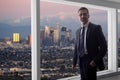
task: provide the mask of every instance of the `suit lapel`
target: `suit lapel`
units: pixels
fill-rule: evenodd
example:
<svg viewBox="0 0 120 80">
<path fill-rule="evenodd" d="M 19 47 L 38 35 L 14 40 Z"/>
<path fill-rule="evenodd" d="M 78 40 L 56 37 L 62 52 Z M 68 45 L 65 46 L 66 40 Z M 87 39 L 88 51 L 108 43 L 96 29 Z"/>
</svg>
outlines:
<svg viewBox="0 0 120 80">
<path fill-rule="evenodd" d="M 86 38 L 88 38 L 90 34 L 91 28 L 91 23 L 89 23 L 87 31 Z"/>
</svg>

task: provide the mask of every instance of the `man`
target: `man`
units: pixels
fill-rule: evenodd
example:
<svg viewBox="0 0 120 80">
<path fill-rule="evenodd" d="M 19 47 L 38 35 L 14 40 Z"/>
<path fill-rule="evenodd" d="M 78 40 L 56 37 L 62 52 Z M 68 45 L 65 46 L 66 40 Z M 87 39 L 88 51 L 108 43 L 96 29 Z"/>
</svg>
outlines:
<svg viewBox="0 0 120 80">
<path fill-rule="evenodd" d="M 94 24 L 89 21 L 89 12 L 87 8 L 85 7 L 81 7 L 78 11 L 81 23 L 81 28 L 78 29 L 76 33 L 76 38 L 75 47 L 73 61 L 73 69 L 75 68 L 78 60 L 79 58 L 79 64 L 80 70 L 81 80 L 97 80 L 97 67 L 99 70 L 103 70 L 105 67 L 104 68 L 103 58 L 105 55 L 107 51 L 107 46 L 106 41 L 104 36 L 100 25 L 98 25 Z"/>
</svg>

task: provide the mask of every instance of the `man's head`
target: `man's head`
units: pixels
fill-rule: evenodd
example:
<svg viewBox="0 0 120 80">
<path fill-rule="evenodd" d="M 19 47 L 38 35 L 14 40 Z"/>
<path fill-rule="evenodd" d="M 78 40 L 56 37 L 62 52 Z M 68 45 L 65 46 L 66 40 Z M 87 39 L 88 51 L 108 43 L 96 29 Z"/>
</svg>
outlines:
<svg viewBox="0 0 120 80">
<path fill-rule="evenodd" d="M 78 11 L 78 13 L 80 17 L 81 22 L 84 24 L 86 24 L 88 22 L 89 16 L 89 12 L 87 8 L 85 7 L 81 7 Z"/>
</svg>

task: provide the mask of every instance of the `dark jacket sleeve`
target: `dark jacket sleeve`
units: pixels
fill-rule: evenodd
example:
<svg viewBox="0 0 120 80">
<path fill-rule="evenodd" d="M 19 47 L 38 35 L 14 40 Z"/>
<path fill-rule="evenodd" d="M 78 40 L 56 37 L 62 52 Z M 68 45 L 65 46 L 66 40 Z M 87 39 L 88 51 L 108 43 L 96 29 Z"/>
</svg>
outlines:
<svg viewBox="0 0 120 80">
<path fill-rule="evenodd" d="M 78 30 L 77 29 L 76 34 L 75 45 L 74 49 L 73 62 L 73 66 L 76 66 L 78 59 L 78 54 L 77 51 L 78 53 L 77 48 L 77 43 L 78 45 L 77 41 L 78 37 L 77 39 Z"/>
<path fill-rule="evenodd" d="M 104 57 L 107 51 L 107 44 L 104 36 L 100 25 L 98 25 L 95 30 L 96 30 L 95 33 L 96 33 L 95 36 L 97 41 L 98 49 L 98 53 L 96 57 L 94 59 L 95 62 L 98 66 L 100 62 L 103 61 L 103 57 Z"/>
</svg>

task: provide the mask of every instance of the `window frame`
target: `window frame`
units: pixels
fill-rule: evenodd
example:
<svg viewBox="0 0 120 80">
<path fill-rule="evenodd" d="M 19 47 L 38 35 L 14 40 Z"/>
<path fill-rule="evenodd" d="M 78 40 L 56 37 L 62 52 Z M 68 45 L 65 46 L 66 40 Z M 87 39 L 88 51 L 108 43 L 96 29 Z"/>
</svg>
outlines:
<svg viewBox="0 0 120 80">
<path fill-rule="evenodd" d="M 31 0 L 31 26 L 32 40 L 32 48 L 31 46 L 32 51 L 31 60 L 32 58 L 31 62 L 32 60 L 32 71 L 31 69 L 32 73 L 32 80 L 40 80 L 40 37 L 39 39 L 40 35 L 40 31 L 39 33 L 40 27 L 39 28 L 40 24 L 40 0 Z"/>
<path fill-rule="evenodd" d="M 80 6 L 78 5 L 88 6 L 92 8 L 94 7 L 94 8 L 96 7 L 98 9 L 104 9 L 108 10 L 108 70 L 106 70 L 98 72 L 98 75 L 105 75 L 107 74 L 119 72 L 120 70 L 118 70 L 117 53 L 118 49 L 117 48 L 117 30 L 118 26 L 117 21 L 118 12 L 116 11 L 118 11 L 117 7 L 118 9 L 117 2 L 113 7 L 115 8 L 109 8 L 113 5 L 110 5 L 110 7 L 104 7 L 105 5 L 109 6 L 107 4 L 103 4 L 101 3 L 94 5 L 96 3 L 92 2 L 91 5 L 89 2 L 89 4 L 85 4 L 85 2 L 82 3 L 79 3 L 83 1 L 75 2 L 67 1 L 63 0 L 59 1 L 48 0 L 44 0 L 49 2 L 64 3 L 62 4 L 66 3 L 72 5 Z M 39 29 L 41 28 L 36 26 L 40 26 L 40 0 L 31 0 L 31 23 L 32 39 L 32 80 L 40 80 L 40 54 L 37 53 L 40 53 L 40 34 Z M 98 5 L 102 5 L 103 6 L 98 6 Z M 68 78 L 70 79 L 72 80 L 72 78 Z M 86 3 L 88 2 L 86 0 L 86 2 Z M 106 0 L 105 3 L 107 3 Z M 74 75 L 73 78 L 75 78 Z M 77 76 L 76 76 L 77 78 L 79 77 Z M 66 80 L 68 79 L 63 79 Z M 120 9 L 120 6 L 119 7 Z"/>
</svg>

